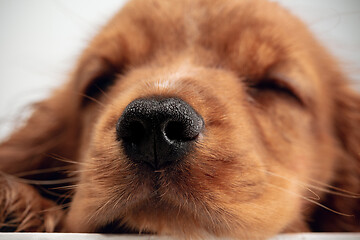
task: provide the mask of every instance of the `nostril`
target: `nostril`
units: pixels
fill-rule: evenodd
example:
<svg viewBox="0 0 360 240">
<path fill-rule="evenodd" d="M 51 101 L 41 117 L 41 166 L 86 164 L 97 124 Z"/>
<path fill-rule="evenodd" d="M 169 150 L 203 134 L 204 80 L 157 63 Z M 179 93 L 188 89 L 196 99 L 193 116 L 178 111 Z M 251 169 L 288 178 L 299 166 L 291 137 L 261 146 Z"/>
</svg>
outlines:
<svg viewBox="0 0 360 240">
<path fill-rule="evenodd" d="M 184 136 L 185 128 L 181 122 L 171 121 L 167 123 L 167 124 L 164 131 L 164 135 L 170 140 L 175 141 L 187 141 L 186 136 Z"/>
<path fill-rule="evenodd" d="M 119 121 L 118 120 L 117 128 L 116 128 L 118 140 L 122 140 L 121 139 L 130 143 L 139 143 L 145 138 L 146 134 L 146 128 L 142 121 L 135 119 L 125 117 L 121 117 Z"/>
<path fill-rule="evenodd" d="M 128 142 L 138 143 L 145 137 L 146 131 L 144 125 L 139 121 L 133 121 L 131 122 L 130 122 L 127 129 L 127 133 L 123 136 L 124 139 L 130 141 Z"/>
<path fill-rule="evenodd" d="M 185 142 L 194 140 L 199 134 L 200 133 L 191 129 L 192 126 L 182 122 L 176 121 L 169 121 L 166 125 L 164 130 L 164 134 L 169 140 L 174 141 Z"/>
</svg>

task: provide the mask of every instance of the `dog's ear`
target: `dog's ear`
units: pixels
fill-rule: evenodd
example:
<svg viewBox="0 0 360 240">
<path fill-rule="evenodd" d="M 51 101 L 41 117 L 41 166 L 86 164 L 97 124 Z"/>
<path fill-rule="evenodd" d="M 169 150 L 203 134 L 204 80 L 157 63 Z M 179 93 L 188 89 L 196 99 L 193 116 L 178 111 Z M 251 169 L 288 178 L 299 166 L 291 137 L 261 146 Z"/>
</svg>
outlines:
<svg viewBox="0 0 360 240">
<path fill-rule="evenodd" d="M 339 150 L 339 155 L 336 162 L 336 169 L 334 178 L 331 184 L 335 188 L 329 190 L 334 190 L 341 194 L 328 194 L 323 201 L 324 205 L 342 214 L 338 214 L 324 209 L 318 209 L 314 217 L 315 226 L 313 230 L 326 231 L 350 231 L 348 232 L 360 231 L 360 95 L 348 86 L 347 83 L 342 82 L 333 85 L 335 103 L 333 115 L 334 113 L 335 134 L 338 140 Z"/>
<path fill-rule="evenodd" d="M 335 186 L 346 191 L 349 193 L 347 197 L 333 195 L 333 201 L 334 207 L 343 213 L 352 215 L 351 217 L 343 216 L 339 216 L 336 218 L 340 222 L 336 225 L 341 228 L 342 231 L 360 231 L 360 95 L 348 86 L 341 85 L 337 88 L 337 92 L 335 97 L 336 103 L 335 110 L 335 121 L 336 131 L 342 151 L 337 162 L 337 168 L 335 182 L 334 181 Z"/>
<path fill-rule="evenodd" d="M 5 142 L 1 143 L 0 148 L 0 171 L 12 174 L 42 168 L 50 167 L 53 161 L 46 161 L 52 154 L 56 154 L 57 150 L 62 149 L 62 155 L 66 153 L 76 141 L 76 137 L 74 124 L 76 116 L 74 114 L 76 106 L 76 100 L 73 93 L 75 91 L 70 91 L 70 86 L 74 83 L 70 83 L 53 93 L 51 97 L 34 105 L 33 112 L 27 121 L 19 128 L 12 133 Z"/>
<path fill-rule="evenodd" d="M 116 68 L 106 59 L 92 55 L 84 54 L 79 60 L 78 65 L 68 82 L 61 88 L 56 91 L 47 99 L 34 105 L 33 113 L 23 126 L 13 132 L 7 140 L 0 144 L 0 171 L 11 174 L 18 173 L 41 168 L 48 168 L 65 164 L 62 162 L 53 160 L 61 158 L 72 160 L 76 159 L 77 150 L 81 134 L 81 116 L 84 111 L 90 107 L 89 105 L 99 103 L 99 99 L 113 82 L 120 70 Z"/>
</svg>

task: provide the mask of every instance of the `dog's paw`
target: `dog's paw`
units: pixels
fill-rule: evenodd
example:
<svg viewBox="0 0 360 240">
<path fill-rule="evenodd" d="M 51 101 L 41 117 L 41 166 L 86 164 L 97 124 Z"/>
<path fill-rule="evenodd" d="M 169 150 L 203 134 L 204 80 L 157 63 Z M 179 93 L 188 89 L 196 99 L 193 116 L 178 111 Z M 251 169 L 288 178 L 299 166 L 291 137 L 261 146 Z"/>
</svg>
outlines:
<svg viewBox="0 0 360 240">
<path fill-rule="evenodd" d="M 18 231 L 35 232 L 52 232 L 58 229 L 64 214 L 62 209 L 53 202 L 44 198 L 38 193 L 34 187 L 24 183 L 18 182 L 14 179 L 0 175 L 0 232 Z"/>
</svg>

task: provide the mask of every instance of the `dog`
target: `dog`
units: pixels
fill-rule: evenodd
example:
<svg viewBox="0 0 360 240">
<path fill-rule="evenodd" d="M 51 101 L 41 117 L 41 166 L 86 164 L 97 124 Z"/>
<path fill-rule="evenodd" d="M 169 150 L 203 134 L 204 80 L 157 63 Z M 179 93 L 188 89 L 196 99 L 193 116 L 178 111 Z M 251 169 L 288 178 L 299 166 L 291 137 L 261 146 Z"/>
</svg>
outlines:
<svg viewBox="0 0 360 240">
<path fill-rule="evenodd" d="M 189 239 L 205 238 L 213 236 L 247 239 L 265 239 L 279 233 L 315 231 L 360 231 L 360 97 L 352 88 L 336 62 L 298 19 L 274 3 L 263 0 L 185 0 L 181 1 L 133 0 L 117 13 L 84 50 L 68 81 L 47 99 L 35 105 L 31 116 L 23 126 L 16 130 L 0 146 L 0 227 L 2 231 L 37 231 L 139 233 L 166 235 Z"/>
</svg>

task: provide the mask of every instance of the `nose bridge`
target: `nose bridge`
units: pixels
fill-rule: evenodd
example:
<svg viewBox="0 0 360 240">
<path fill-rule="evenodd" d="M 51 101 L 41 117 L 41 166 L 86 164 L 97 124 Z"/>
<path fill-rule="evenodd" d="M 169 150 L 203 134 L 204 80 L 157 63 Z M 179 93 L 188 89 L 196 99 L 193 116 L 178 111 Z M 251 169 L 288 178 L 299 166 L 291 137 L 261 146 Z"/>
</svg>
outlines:
<svg viewBox="0 0 360 240">
<path fill-rule="evenodd" d="M 161 95 L 172 96 L 177 96 L 178 90 L 184 87 L 182 82 L 187 79 L 191 79 L 195 80 L 201 70 L 204 68 L 194 63 L 194 57 L 184 56 L 182 52 L 177 52 L 173 56 L 165 58 L 156 58 L 152 63 L 151 68 L 145 66 L 144 68 L 140 69 L 134 71 L 133 78 L 138 84 L 137 85 L 141 90 L 142 96 Z"/>
</svg>

